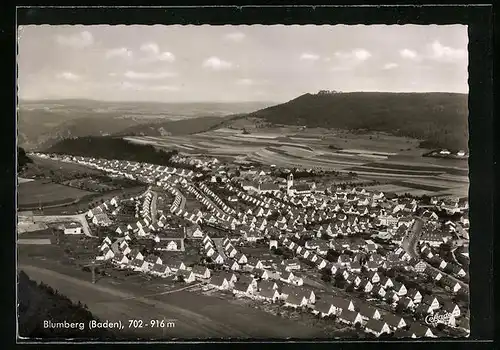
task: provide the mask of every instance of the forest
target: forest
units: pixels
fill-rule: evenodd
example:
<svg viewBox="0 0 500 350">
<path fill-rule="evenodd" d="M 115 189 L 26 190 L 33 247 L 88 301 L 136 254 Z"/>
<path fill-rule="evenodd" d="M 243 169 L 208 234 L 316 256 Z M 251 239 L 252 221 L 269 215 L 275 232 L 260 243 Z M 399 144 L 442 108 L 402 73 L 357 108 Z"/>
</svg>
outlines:
<svg viewBox="0 0 500 350">
<path fill-rule="evenodd" d="M 109 159 L 124 160 L 162 165 L 169 166 L 173 165 L 171 158 L 178 153 L 176 150 L 166 151 L 159 150 L 151 145 L 142 145 L 132 143 L 117 137 L 107 136 L 88 136 L 86 137 L 70 138 L 62 140 L 45 150 L 46 153 L 63 154 L 67 154 L 75 156 L 92 157 L 96 158 Z"/>
<path fill-rule="evenodd" d="M 270 107 L 245 115 L 244 118 L 259 118 L 273 124 L 305 126 L 311 128 L 317 127 L 345 129 L 355 131 L 374 131 L 385 132 L 398 136 L 410 137 L 422 141 L 421 147 L 429 148 L 468 149 L 468 98 L 467 94 L 449 93 L 393 93 L 371 92 L 354 92 L 352 93 L 318 94 L 305 94 L 283 104 Z M 233 119 L 243 118 L 238 116 Z"/>
</svg>

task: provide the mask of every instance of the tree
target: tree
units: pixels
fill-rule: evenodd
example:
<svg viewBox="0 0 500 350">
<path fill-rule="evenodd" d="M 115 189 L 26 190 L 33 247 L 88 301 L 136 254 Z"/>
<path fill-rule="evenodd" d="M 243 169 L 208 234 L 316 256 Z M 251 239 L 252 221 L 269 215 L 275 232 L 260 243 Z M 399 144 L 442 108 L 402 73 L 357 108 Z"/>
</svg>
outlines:
<svg viewBox="0 0 500 350">
<path fill-rule="evenodd" d="M 323 268 L 321 271 L 321 279 L 326 282 L 331 282 L 332 278 L 331 270 L 327 268 Z"/>
</svg>

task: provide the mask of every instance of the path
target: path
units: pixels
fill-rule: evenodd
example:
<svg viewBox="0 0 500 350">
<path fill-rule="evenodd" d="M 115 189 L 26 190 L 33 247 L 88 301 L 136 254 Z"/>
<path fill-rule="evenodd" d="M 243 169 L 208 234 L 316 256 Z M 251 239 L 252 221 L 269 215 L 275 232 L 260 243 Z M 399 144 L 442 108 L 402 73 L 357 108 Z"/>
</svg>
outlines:
<svg viewBox="0 0 500 350">
<path fill-rule="evenodd" d="M 414 224 L 409 232 L 409 235 L 404 238 L 402 245 L 403 249 L 412 257 L 416 259 L 421 259 L 417 249 L 417 245 L 421 234 L 421 231 L 424 225 L 425 221 L 420 217 L 416 217 Z M 442 275 L 447 277 L 454 282 L 459 284 L 462 289 L 469 295 L 469 287 L 467 284 L 453 276 L 439 269 L 438 269 L 424 261 L 427 267 L 434 271 L 438 272 Z"/>
<path fill-rule="evenodd" d="M 157 210 L 157 204 L 158 196 L 157 192 L 153 191 L 150 192 L 154 195 L 153 196 L 151 203 L 151 213 L 152 223 L 154 226 L 157 222 L 158 213 Z"/>
<path fill-rule="evenodd" d="M 225 259 L 227 259 L 227 257 L 224 250 L 222 246 L 222 242 L 223 238 L 213 238 L 214 243 L 216 246 L 218 253 Z"/>
</svg>

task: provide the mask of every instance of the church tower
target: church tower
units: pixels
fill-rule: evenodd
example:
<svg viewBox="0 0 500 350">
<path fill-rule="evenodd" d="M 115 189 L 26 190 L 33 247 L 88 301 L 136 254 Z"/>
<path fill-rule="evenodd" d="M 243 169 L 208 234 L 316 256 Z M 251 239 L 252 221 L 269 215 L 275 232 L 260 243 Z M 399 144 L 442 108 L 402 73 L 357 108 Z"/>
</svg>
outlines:
<svg viewBox="0 0 500 350">
<path fill-rule="evenodd" d="M 293 185 L 293 175 L 291 172 L 287 177 L 287 190 L 289 191 Z"/>
</svg>

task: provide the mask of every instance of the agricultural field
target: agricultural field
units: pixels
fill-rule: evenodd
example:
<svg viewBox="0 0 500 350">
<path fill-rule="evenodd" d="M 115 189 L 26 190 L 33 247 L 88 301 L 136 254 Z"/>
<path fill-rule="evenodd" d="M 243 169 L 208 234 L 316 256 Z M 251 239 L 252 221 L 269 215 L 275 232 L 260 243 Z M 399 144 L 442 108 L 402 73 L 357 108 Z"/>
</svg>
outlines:
<svg viewBox="0 0 500 350">
<path fill-rule="evenodd" d="M 410 193 L 417 196 L 427 194 L 464 193 L 465 186 L 468 182 L 468 161 L 453 159 L 439 159 L 421 156 L 429 150 L 418 148 L 420 140 L 394 136 L 383 133 L 355 133 L 343 130 L 307 129 L 292 126 L 271 128 L 263 127 L 256 128 L 252 121 L 242 120 L 239 125 L 242 129 L 218 129 L 198 134 L 173 137 L 140 137 L 126 138 L 136 142 L 145 142 L 168 149 L 176 148 L 187 155 L 200 154 L 215 156 L 232 161 L 239 159 L 266 164 L 273 164 L 279 167 L 296 167 L 344 172 L 355 172 L 362 178 L 368 180 L 390 180 L 392 186 L 385 189 L 399 193 Z M 392 181 L 407 181 L 408 183 L 394 183 Z M 250 134 L 241 133 L 244 127 Z"/>
<path fill-rule="evenodd" d="M 39 180 L 35 181 L 24 183 L 18 185 L 18 208 L 34 208 L 40 205 L 45 206 L 51 206 L 69 204 L 76 202 L 83 198 L 92 194 L 92 192 L 85 191 L 67 186 L 56 184 L 46 180 Z"/>
</svg>

